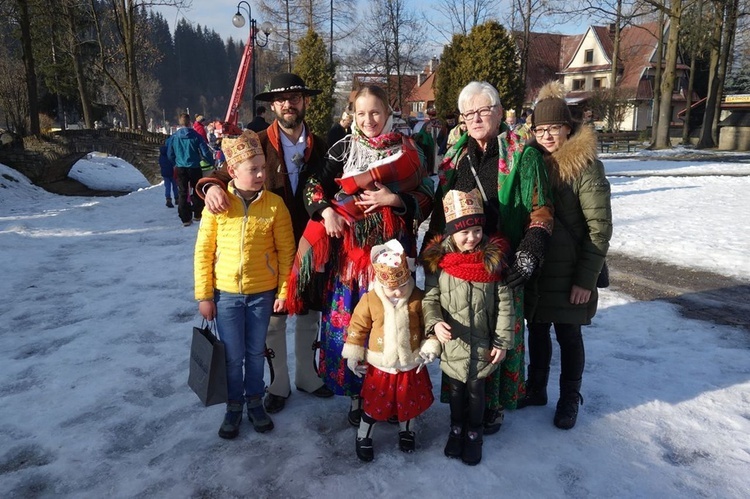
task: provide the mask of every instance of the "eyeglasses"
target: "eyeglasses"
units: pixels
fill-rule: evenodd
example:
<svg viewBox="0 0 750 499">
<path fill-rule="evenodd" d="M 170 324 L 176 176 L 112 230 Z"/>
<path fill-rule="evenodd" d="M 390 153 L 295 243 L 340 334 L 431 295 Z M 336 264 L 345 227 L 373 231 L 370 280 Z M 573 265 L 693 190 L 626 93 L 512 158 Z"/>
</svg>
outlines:
<svg viewBox="0 0 750 499">
<path fill-rule="evenodd" d="M 473 121 L 477 115 L 483 118 L 488 117 L 492 112 L 492 110 L 498 105 L 494 105 L 490 106 L 486 106 L 473 111 L 466 112 L 461 114 L 465 121 L 468 122 Z"/>
<path fill-rule="evenodd" d="M 302 94 L 295 94 L 291 95 L 284 95 L 274 98 L 273 102 L 277 104 L 282 104 L 287 101 L 291 104 L 294 105 L 298 104 L 303 98 Z"/>
<path fill-rule="evenodd" d="M 549 127 L 545 128 L 534 127 L 533 132 L 537 138 L 544 138 L 545 133 L 549 133 L 549 135 L 553 137 L 559 135 L 563 127 L 562 125 L 550 125 Z"/>
</svg>

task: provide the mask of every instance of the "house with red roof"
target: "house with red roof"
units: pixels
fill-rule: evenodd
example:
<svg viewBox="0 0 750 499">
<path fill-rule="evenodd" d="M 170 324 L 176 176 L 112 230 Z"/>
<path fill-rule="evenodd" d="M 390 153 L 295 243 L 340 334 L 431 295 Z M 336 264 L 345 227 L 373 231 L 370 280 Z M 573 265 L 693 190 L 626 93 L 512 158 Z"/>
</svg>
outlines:
<svg viewBox="0 0 750 499">
<path fill-rule="evenodd" d="M 549 80 L 560 79 L 567 89 L 566 99 L 575 117 L 582 118 L 588 110 L 587 101 L 600 89 L 612 88 L 611 71 L 614 58 L 614 26 L 590 26 L 583 35 L 563 35 L 532 33 L 530 38 L 525 105 L 531 106 L 538 89 Z M 644 130 L 653 124 L 654 79 L 657 61 L 658 24 L 654 22 L 621 28 L 621 33 L 617 76 L 614 84 L 632 104 L 620 123 L 620 131 Z M 676 126 L 682 126 L 677 114 L 685 108 L 689 68 L 678 58 L 674 91 L 672 98 L 672 123 Z M 664 33 L 665 38 L 668 31 L 668 25 Z M 595 123 L 599 117 L 594 116 Z M 698 99 L 694 96 L 693 103 Z"/>
</svg>

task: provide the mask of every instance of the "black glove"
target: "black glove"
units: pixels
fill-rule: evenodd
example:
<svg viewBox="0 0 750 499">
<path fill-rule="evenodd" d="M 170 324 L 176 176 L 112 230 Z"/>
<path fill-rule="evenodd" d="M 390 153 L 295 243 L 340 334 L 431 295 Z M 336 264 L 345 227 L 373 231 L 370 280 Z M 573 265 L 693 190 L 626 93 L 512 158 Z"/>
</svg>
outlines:
<svg viewBox="0 0 750 499">
<path fill-rule="evenodd" d="M 538 265 L 538 261 L 534 255 L 526 251 L 523 250 L 516 253 L 515 260 L 506 280 L 507 285 L 513 288 L 521 286 L 527 282 Z"/>
<path fill-rule="evenodd" d="M 526 231 L 517 249 L 515 261 L 508 274 L 506 281 L 508 285 L 515 288 L 524 284 L 531 276 L 536 269 L 541 266 L 544 260 L 544 256 L 550 239 L 550 234 L 545 230 L 539 227 L 533 227 Z"/>
</svg>

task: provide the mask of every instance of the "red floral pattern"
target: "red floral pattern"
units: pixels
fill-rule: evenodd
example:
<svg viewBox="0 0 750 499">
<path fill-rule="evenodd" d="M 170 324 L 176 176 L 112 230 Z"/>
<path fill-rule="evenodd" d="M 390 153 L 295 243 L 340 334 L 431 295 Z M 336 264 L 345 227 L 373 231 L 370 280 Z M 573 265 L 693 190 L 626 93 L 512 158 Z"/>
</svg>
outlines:
<svg viewBox="0 0 750 499">
<path fill-rule="evenodd" d="M 426 368 L 416 374 L 416 368 L 408 371 L 391 374 L 369 365 L 361 393 L 363 400 L 363 411 L 377 421 L 384 421 L 395 415 L 400 422 L 408 421 L 420 415 L 430 407 L 434 400 L 432 392 L 432 385 Z"/>
</svg>

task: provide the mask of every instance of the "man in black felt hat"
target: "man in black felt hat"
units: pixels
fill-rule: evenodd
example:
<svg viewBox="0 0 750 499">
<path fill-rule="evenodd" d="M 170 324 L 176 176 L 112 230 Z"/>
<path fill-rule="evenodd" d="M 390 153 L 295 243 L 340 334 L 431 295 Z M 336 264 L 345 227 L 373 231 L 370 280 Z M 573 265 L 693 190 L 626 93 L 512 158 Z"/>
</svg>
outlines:
<svg viewBox="0 0 750 499">
<path fill-rule="evenodd" d="M 287 73 L 275 75 L 265 91 L 256 95 L 256 100 L 269 102 L 275 118 L 268 128 L 258 134 L 266 159 L 266 189 L 279 195 L 284 199 L 292 217 L 295 240 L 299 242 L 309 217 L 304 204 L 303 192 L 305 184 L 310 175 L 323 167 L 328 148 L 325 140 L 314 134 L 305 123 L 304 118 L 312 96 L 320 94 L 322 90 L 310 89 L 298 75 Z M 320 397 L 333 397 L 333 392 L 325 386 L 315 370 L 316 341 L 319 330 L 320 312 L 311 311 L 296 317 L 295 346 L 295 385 L 298 390 Z M 282 410 L 291 391 L 287 360 L 286 333 L 286 314 L 272 316 L 267 335 L 267 347 L 275 352 L 270 361 L 273 375 L 264 404 L 268 413 L 276 413 Z M 212 212 L 217 213 L 225 211 L 229 207 L 226 188 L 230 178 L 226 171 L 220 170 L 198 182 L 198 194 L 205 199 L 206 207 Z"/>
</svg>

